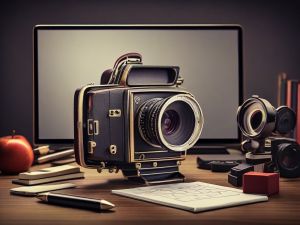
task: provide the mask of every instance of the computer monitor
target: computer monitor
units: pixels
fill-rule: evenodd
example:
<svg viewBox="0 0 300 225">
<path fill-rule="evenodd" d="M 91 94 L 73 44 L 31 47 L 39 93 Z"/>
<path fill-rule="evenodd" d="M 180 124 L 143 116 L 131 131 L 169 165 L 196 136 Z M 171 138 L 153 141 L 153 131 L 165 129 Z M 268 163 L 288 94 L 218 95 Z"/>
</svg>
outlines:
<svg viewBox="0 0 300 225">
<path fill-rule="evenodd" d="M 34 29 L 34 139 L 36 144 L 73 144 L 73 97 L 76 89 L 90 83 L 99 84 L 101 74 L 105 70 L 112 67 L 115 61 L 119 56 L 129 52 L 137 52 L 141 54 L 145 65 L 175 65 L 180 67 L 180 74 L 184 79 L 183 87 L 193 93 L 202 108 L 205 120 L 202 134 L 197 145 L 220 144 L 231 144 L 238 143 L 241 137 L 236 121 L 236 112 L 243 99 L 242 80 L 242 31 L 240 26 L 236 25 L 37 25 Z"/>
</svg>

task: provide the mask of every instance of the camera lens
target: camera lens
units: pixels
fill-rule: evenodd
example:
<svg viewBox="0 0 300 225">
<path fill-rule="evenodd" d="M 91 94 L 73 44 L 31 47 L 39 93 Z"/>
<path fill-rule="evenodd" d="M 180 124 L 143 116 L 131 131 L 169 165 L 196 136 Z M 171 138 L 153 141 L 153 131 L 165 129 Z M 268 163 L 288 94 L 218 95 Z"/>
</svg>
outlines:
<svg viewBox="0 0 300 225">
<path fill-rule="evenodd" d="M 263 115 L 262 111 L 258 110 L 256 111 L 255 111 L 251 114 L 250 119 L 250 124 L 253 130 L 257 130 L 260 126 L 262 123 L 263 119 Z"/>
<path fill-rule="evenodd" d="M 180 123 L 180 118 L 178 113 L 174 110 L 166 110 L 168 111 L 164 112 L 162 119 L 162 126 L 163 134 L 166 135 L 171 135 L 175 133 L 178 128 Z"/>
<path fill-rule="evenodd" d="M 295 150 L 289 150 L 285 153 L 287 154 L 283 156 L 282 161 L 282 165 L 287 168 L 292 169 L 294 169 L 298 164 L 297 157 L 296 159 L 297 154 Z"/>
<path fill-rule="evenodd" d="M 203 125 L 203 118 L 201 109 L 198 103 L 192 96 L 185 94 L 180 94 L 166 98 L 154 98 L 147 101 L 140 108 L 138 116 L 138 125 L 140 134 L 144 141 L 155 147 L 162 147 L 176 151 L 183 151 L 188 149 L 196 143 L 200 136 Z"/>
<path fill-rule="evenodd" d="M 294 111 L 286 106 L 282 106 L 277 109 L 276 122 L 276 131 L 280 134 L 287 134 L 293 130 L 295 126 L 296 122 L 296 116 Z"/>
<path fill-rule="evenodd" d="M 251 135 L 256 135 L 260 133 L 264 127 L 265 123 L 266 125 L 266 119 L 265 121 L 266 116 L 263 108 L 261 104 L 255 103 L 251 103 L 253 104 L 249 104 L 245 110 L 243 122 L 243 126 L 246 132 L 250 134 Z"/>
<path fill-rule="evenodd" d="M 298 144 L 285 143 L 284 144 L 280 144 L 278 147 L 278 153 L 277 162 L 280 172 L 280 174 L 284 177 L 299 177 L 300 175 L 300 150 Z"/>
<path fill-rule="evenodd" d="M 245 101 L 239 109 L 237 117 L 239 127 L 244 135 L 251 138 L 263 138 L 269 136 L 275 128 L 275 117 L 276 113 L 275 110 L 269 102 L 261 98 L 254 97 Z"/>
</svg>

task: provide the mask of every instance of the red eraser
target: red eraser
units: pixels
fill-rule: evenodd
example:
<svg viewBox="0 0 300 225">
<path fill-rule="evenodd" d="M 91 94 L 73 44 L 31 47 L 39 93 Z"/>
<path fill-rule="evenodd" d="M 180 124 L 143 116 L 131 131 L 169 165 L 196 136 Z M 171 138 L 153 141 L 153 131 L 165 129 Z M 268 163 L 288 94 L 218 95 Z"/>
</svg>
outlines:
<svg viewBox="0 0 300 225">
<path fill-rule="evenodd" d="M 248 172 L 243 175 L 243 192 L 245 193 L 258 194 L 264 194 L 269 196 L 275 194 L 279 193 L 279 174 L 277 173 L 272 173 L 252 172 Z"/>
</svg>

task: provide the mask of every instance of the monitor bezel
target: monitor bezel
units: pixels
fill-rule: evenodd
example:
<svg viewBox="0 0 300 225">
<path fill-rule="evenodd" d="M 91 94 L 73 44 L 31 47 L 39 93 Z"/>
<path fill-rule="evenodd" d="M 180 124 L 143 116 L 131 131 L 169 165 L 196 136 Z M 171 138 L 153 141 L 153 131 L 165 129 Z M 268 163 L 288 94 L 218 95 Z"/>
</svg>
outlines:
<svg viewBox="0 0 300 225">
<path fill-rule="evenodd" d="M 147 29 L 151 30 L 164 29 L 185 29 L 189 30 L 193 29 L 200 30 L 236 30 L 238 33 L 238 68 L 239 74 L 238 81 L 239 101 L 239 105 L 241 105 L 243 101 L 244 97 L 243 88 L 243 57 L 242 26 L 235 24 L 128 24 L 106 25 L 57 25 L 59 24 L 51 25 L 38 25 L 34 26 L 33 31 L 33 139 L 35 144 L 61 144 L 66 145 L 74 143 L 74 139 L 43 139 L 39 138 L 39 122 L 38 99 L 38 30 L 87 30 L 110 29 L 120 29 L 118 30 L 127 29 Z M 229 138 L 201 139 L 201 137 L 195 146 L 218 145 L 224 145 L 228 146 L 240 144 L 242 136 L 240 131 L 237 125 L 238 138 Z"/>
</svg>

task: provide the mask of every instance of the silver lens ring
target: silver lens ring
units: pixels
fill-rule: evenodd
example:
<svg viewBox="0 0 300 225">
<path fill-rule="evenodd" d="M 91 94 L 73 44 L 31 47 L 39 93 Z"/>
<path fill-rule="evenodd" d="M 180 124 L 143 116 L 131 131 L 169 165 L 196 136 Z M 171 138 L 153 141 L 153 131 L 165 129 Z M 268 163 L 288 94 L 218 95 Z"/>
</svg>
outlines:
<svg viewBox="0 0 300 225">
<path fill-rule="evenodd" d="M 179 94 L 169 98 L 165 101 L 160 109 L 160 112 L 159 112 L 157 124 L 158 128 L 158 134 L 160 142 L 168 149 L 175 151 L 184 151 L 190 148 L 197 142 L 200 137 L 203 127 L 204 122 L 203 115 L 201 108 L 197 101 L 196 101 L 194 97 L 188 94 Z M 194 129 L 191 136 L 190 137 L 186 142 L 180 145 L 175 145 L 168 142 L 164 136 L 162 130 L 162 117 L 168 106 L 177 101 L 181 101 L 189 105 L 191 108 L 194 114 L 195 120 Z"/>
<path fill-rule="evenodd" d="M 238 110 L 237 117 L 238 125 L 243 134 L 247 137 L 252 138 L 263 138 L 267 137 L 271 135 L 275 128 L 276 112 L 275 108 L 266 100 L 262 98 L 257 97 L 253 97 L 248 99 L 240 106 Z"/>
<path fill-rule="evenodd" d="M 259 108 L 255 109 L 252 110 L 254 111 L 250 111 L 249 112 L 248 115 L 245 115 L 246 122 L 247 132 L 253 136 L 258 134 L 262 131 L 265 126 L 266 122 L 266 112 L 263 110 Z M 255 117 L 260 117 L 256 119 L 255 118 Z M 250 110 L 251 107 L 249 107 L 249 110 Z M 254 106 L 253 104 L 252 106 Z"/>
</svg>

